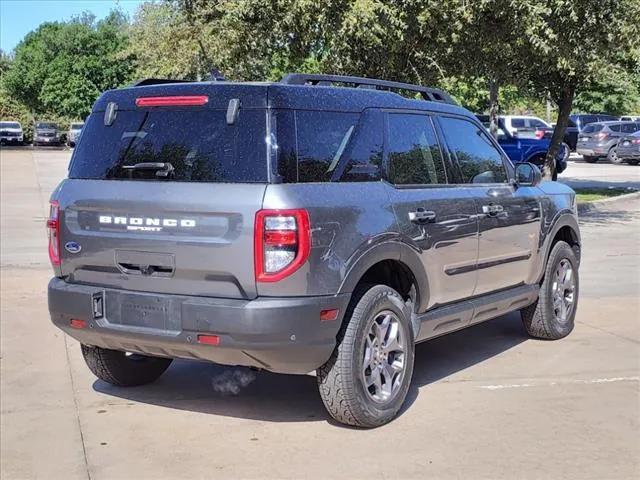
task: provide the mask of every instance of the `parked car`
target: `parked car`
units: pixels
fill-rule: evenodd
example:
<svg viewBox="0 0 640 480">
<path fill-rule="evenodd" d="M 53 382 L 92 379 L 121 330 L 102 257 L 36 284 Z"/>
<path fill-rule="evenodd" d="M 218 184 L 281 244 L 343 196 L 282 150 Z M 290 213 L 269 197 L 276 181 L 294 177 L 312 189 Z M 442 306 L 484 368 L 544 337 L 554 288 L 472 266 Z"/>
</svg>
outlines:
<svg viewBox="0 0 640 480">
<path fill-rule="evenodd" d="M 540 118 L 531 116 L 505 115 L 499 117 L 503 120 L 505 129 L 512 136 L 522 138 L 537 138 L 536 133 L 537 129 L 542 128 L 551 128 L 551 126 Z"/>
<path fill-rule="evenodd" d="M 612 163 L 618 164 L 622 162 L 617 155 L 617 148 L 618 140 L 622 137 L 640 130 L 640 122 L 631 122 L 612 121 L 606 122 L 591 123 L 584 128 L 581 133 L 578 142 L 577 152 L 583 156 L 584 160 L 589 163 L 594 163 L 601 159 L 605 158 Z"/>
<path fill-rule="evenodd" d="M 82 129 L 85 123 L 80 122 L 78 123 L 71 123 L 69 130 L 67 134 L 67 145 L 73 148 L 76 144 L 79 137 Z"/>
<path fill-rule="evenodd" d="M 565 134 L 565 138 L 572 151 L 576 151 L 577 147 L 578 138 L 583 129 L 588 125 L 595 122 L 614 121 L 619 119 L 614 116 L 606 114 L 571 114 Z"/>
<path fill-rule="evenodd" d="M 640 162 L 640 129 L 634 133 L 623 137 L 619 141 L 617 147 L 617 155 L 620 163 L 625 162 L 632 165 L 638 165 Z"/>
<path fill-rule="evenodd" d="M 13 144 L 20 145 L 23 143 L 24 139 L 22 127 L 19 122 L 11 121 L 0 121 L 0 144 Z"/>
<path fill-rule="evenodd" d="M 618 119 L 621 121 L 629 121 L 640 122 L 640 115 L 632 115 L 630 116 L 622 116 Z"/>
<path fill-rule="evenodd" d="M 34 129 L 33 146 L 47 145 L 61 145 L 60 133 L 57 124 L 51 122 L 41 121 L 36 123 Z"/>
<path fill-rule="evenodd" d="M 101 380 L 122 387 L 152 383 L 169 367 L 173 358 L 188 358 L 292 374 L 316 373 L 320 395 L 331 417 L 346 424 L 371 428 L 391 421 L 402 407 L 412 379 L 415 342 L 421 342 L 519 309 L 529 335 L 556 340 L 572 332 L 579 294 L 580 239 L 574 190 L 558 182 L 541 182 L 540 170 L 532 163 L 513 164 L 472 113 L 456 105 L 443 90 L 356 77 L 291 74 L 273 83 L 162 83 L 153 79 L 129 88 L 107 91 L 96 101 L 71 160 L 69 176 L 52 194 L 49 221 L 49 253 L 54 272 L 48 288 L 48 305 L 53 323 L 78 341 L 89 369 Z M 424 100 L 403 97 L 389 89 L 420 94 Z"/>
<path fill-rule="evenodd" d="M 529 162 L 535 164 L 538 168 L 542 169 L 548 151 L 550 147 L 550 138 L 547 137 L 537 138 L 520 137 L 517 131 L 515 136 L 511 134 L 506 126 L 505 121 L 503 117 L 498 117 L 498 133 L 497 140 L 500 145 L 512 162 Z M 569 154 L 566 145 L 563 145 L 556 161 L 556 175 L 553 179 L 557 179 L 557 175 L 563 172 L 567 166 L 566 160 Z M 475 115 L 481 123 L 488 129 L 490 125 L 490 119 L 489 115 Z"/>
</svg>

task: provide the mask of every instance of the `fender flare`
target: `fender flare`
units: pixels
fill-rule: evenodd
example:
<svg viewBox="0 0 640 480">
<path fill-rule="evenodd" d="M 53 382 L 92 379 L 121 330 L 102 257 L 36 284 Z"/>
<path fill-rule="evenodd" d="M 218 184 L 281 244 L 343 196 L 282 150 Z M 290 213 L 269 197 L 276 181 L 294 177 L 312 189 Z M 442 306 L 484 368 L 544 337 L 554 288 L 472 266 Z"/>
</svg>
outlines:
<svg viewBox="0 0 640 480">
<path fill-rule="evenodd" d="M 538 277 L 538 281 L 541 281 L 543 276 L 551 249 L 553 240 L 562 227 L 569 227 L 571 230 L 579 247 L 581 247 L 581 237 L 578 222 L 575 215 L 572 211 L 565 210 L 560 212 L 552 222 L 552 225 L 545 237 L 543 245 L 544 257 L 543 267 Z M 578 262 L 580 262 L 580 251 L 578 251 Z"/>
<path fill-rule="evenodd" d="M 425 311 L 429 296 L 428 279 L 419 252 L 402 241 L 394 240 L 375 245 L 362 253 L 347 271 L 337 294 L 346 293 L 352 293 L 359 281 L 370 268 L 381 261 L 390 260 L 398 261 L 403 264 L 409 269 L 413 276 L 415 281 L 416 297 L 416 303 L 413 308 L 417 312 Z"/>
</svg>

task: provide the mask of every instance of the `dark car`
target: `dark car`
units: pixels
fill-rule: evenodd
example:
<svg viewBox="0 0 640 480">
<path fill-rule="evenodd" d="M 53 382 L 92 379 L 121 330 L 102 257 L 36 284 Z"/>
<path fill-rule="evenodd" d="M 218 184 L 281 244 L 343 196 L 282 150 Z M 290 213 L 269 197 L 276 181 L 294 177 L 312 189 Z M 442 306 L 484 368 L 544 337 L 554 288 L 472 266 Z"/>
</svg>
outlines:
<svg viewBox="0 0 640 480">
<path fill-rule="evenodd" d="M 640 130 L 632 134 L 622 137 L 619 141 L 617 147 L 617 156 L 621 163 L 625 162 L 632 165 L 638 165 L 640 162 Z"/>
<path fill-rule="evenodd" d="M 583 128 L 578 141 L 577 152 L 583 156 L 584 160 L 588 163 L 594 163 L 601 159 L 605 158 L 612 163 L 617 164 L 623 163 L 617 155 L 617 147 L 619 139 L 622 137 L 640 130 L 640 122 L 630 122 L 613 121 L 609 122 L 604 122 L 592 123 Z"/>
<path fill-rule="evenodd" d="M 60 133 L 57 124 L 52 122 L 39 121 L 41 122 L 36 122 L 34 129 L 33 144 L 34 146 L 49 145 L 61 145 L 61 140 Z"/>
<path fill-rule="evenodd" d="M 49 253 L 54 273 L 47 290 L 51 322 L 78 341 L 88 367 L 101 380 L 125 388 L 158 380 L 176 357 L 292 374 L 315 372 L 320 396 L 331 417 L 350 425 L 373 428 L 391 421 L 402 408 L 411 384 L 416 344 L 518 310 L 527 333 L 537 338 L 560 339 L 573 330 L 579 294 L 580 239 L 575 191 L 559 182 L 542 181 L 539 169 L 530 163 L 513 163 L 472 113 L 455 104 L 448 94 L 438 89 L 372 79 L 323 75 L 289 74 L 279 82 L 165 82 L 153 79 L 128 88 L 107 91 L 95 102 L 72 156 L 68 176 L 52 194 L 48 221 Z M 270 400 L 256 398 L 253 409 Z M 401 96 L 398 92 L 410 92 L 423 98 Z M 155 396 L 167 387 L 159 384 Z"/>
</svg>

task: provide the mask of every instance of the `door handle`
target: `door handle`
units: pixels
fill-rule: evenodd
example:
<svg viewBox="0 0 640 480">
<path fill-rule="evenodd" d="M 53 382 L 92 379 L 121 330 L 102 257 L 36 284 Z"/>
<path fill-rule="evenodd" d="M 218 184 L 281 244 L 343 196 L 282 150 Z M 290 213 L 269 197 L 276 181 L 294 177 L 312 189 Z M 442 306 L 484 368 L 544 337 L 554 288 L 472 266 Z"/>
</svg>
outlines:
<svg viewBox="0 0 640 480">
<path fill-rule="evenodd" d="M 436 213 L 433 211 L 428 211 L 423 208 L 419 208 L 415 211 L 408 212 L 409 220 L 413 223 L 420 224 L 424 224 L 435 221 L 436 217 Z"/>
<path fill-rule="evenodd" d="M 487 215 L 490 216 L 496 216 L 504 211 L 504 207 L 501 205 L 495 204 L 491 204 L 489 205 L 483 205 L 482 208 L 482 212 Z"/>
</svg>

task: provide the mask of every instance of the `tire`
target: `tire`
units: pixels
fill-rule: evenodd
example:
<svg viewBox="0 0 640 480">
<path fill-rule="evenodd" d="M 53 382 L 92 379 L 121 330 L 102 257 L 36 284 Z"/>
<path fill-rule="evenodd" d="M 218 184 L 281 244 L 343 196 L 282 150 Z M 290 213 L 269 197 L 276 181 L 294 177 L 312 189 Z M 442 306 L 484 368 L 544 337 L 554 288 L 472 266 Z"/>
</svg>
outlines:
<svg viewBox="0 0 640 480">
<path fill-rule="evenodd" d="M 338 337 L 338 343 L 328 362 L 317 370 L 317 379 L 320 395 L 329 414 L 337 421 L 352 426 L 370 428 L 386 424 L 394 418 L 404 403 L 410 385 L 414 363 L 414 334 L 404 301 L 394 289 L 384 285 L 367 285 L 357 289 L 353 296 Z M 389 344 L 398 346 L 398 350 L 389 350 L 385 356 L 385 346 L 396 331 L 398 342 Z"/>
<path fill-rule="evenodd" d="M 565 241 L 559 241 L 553 247 L 548 258 L 543 281 L 540 287 L 539 296 L 535 303 L 525 308 L 520 311 L 523 324 L 529 335 L 536 338 L 552 340 L 563 338 L 573 331 L 579 295 L 579 286 L 578 263 L 576 256 L 572 248 Z M 561 275 L 565 270 L 566 265 L 570 266 L 571 278 Z M 565 281 L 564 287 L 558 280 L 558 271 Z M 571 297 L 570 308 L 564 301 Z"/>
<path fill-rule="evenodd" d="M 609 151 L 607 155 L 607 159 L 610 163 L 614 164 L 619 165 L 623 164 L 624 162 L 617 154 L 617 147 L 613 146 Z"/>
<path fill-rule="evenodd" d="M 99 379 L 116 386 L 124 387 L 145 385 L 158 379 L 172 363 L 172 359 L 146 356 L 135 354 L 129 355 L 125 352 L 84 345 L 80 346 L 86 363 L 89 368 Z"/>
<path fill-rule="evenodd" d="M 627 162 L 629 165 L 638 166 L 636 165 L 640 164 L 640 160 L 627 160 Z"/>
<path fill-rule="evenodd" d="M 561 144 L 561 148 L 563 148 L 563 159 L 566 163 L 568 161 L 570 156 L 571 150 L 569 146 L 566 142 L 564 142 Z"/>
<path fill-rule="evenodd" d="M 598 161 L 598 157 L 590 156 L 583 156 L 583 160 L 588 163 L 595 163 Z"/>
</svg>

